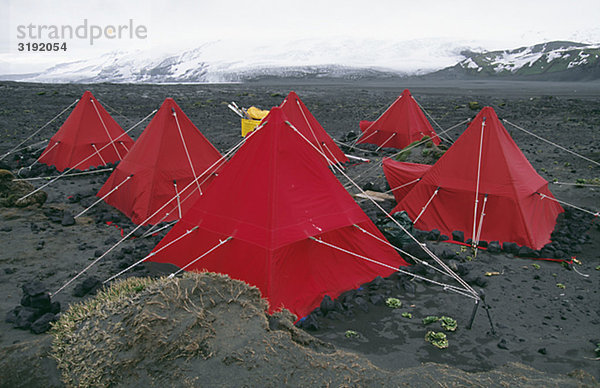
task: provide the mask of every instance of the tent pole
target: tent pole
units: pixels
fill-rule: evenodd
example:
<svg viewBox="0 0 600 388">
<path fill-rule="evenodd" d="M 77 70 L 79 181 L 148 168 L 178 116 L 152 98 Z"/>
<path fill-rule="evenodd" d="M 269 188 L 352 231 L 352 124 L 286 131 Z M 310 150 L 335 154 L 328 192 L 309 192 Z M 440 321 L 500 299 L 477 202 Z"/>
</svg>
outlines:
<svg viewBox="0 0 600 388">
<path fill-rule="evenodd" d="M 177 202 L 179 219 L 183 218 L 182 217 L 181 205 L 180 196 L 177 188 L 177 184 L 175 180 L 174 181 L 174 185 L 175 193 L 177 198 Z"/>
<path fill-rule="evenodd" d="M 479 299 L 478 299 L 476 300 L 475 300 L 471 316 L 468 324 L 466 328 L 469 330 L 471 330 L 479 305 Z"/>
<path fill-rule="evenodd" d="M 382 147 L 383 149 L 383 146 L 389 142 L 392 138 L 394 136 L 398 133 L 394 132 L 391 136 L 376 149 L 376 151 L 379 151 Z"/>
<path fill-rule="evenodd" d="M 478 202 L 480 182 L 480 175 L 482 154 L 483 138 L 486 118 L 484 117 L 482 121 L 479 149 L 477 172 L 476 188 L 474 209 L 473 218 L 473 224 L 472 239 L 471 237 L 472 243 L 472 247 L 475 248 L 476 233 L 477 221 L 477 216 Z"/>
<path fill-rule="evenodd" d="M 92 144 L 92 146 L 94 149 L 96 153 L 99 157 L 101 160 L 103 164 L 103 165 L 107 165 L 106 161 L 104 159 L 101 155 L 99 151 L 95 145 L 96 144 Z"/>
</svg>

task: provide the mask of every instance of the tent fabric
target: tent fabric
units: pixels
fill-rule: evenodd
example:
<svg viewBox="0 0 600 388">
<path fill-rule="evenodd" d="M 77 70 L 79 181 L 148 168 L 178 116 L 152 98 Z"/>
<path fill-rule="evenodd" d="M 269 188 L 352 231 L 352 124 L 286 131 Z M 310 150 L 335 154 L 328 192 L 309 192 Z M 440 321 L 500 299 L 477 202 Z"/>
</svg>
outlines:
<svg viewBox="0 0 600 388">
<path fill-rule="evenodd" d="M 176 195 L 175 182 L 181 199 L 189 197 L 181 203 L 182 214 L 190 207 L 200 195 L 196 184 L 190 185 L 188 189 L 183 191 L 194 179 L 194 173 L 198 176 L 202 192 L 213 179 L 216 166 L 213 166 L 221 157 L 220 153 L 203 135 L 185 114 L 172 98 L 167 98 L 128 154 L 113 172 L 98 193 L 97 197 L 103 197 L 130 176 L 132 177 L 103 200 L 118 209 L 130 218 L 136 224 L 154 224 L 164 221 L 171 221 L 179 218 L 178 202 L 174 200 L 156 215 L 151 216 Z M 185 142 L 194 170 L 193 172 L 183 143 L 182 136 Z M 180 136 L 177 120 L 182 130 Z M 205 171 L 212 166 L 214 167 L 209 171 Z"/>
<path fill-rule="evenodd" d="M 229 237 L 233 237 L 187 269 L 220 272 L 258 287 L 269 302 L 271 312 L 285 307 L 301 318 L 317 306 L 325 295 L 335 298 L 343 291 L 357 287 L 379 275 L 388 276 L 393 270 L 365 261 L 314 241 L 308 237 L 314 237 L 351 251 L 396 267 L 407 264 L 393 249 L 353 226 L 359 226 L 382 239 L 384 237 L 329 170 L 313 147 L 287 124 L 288 119 L 281 108 L 273 108 L 264 121 L 264 125 L 250 136 L 202 196 L 154 249 L 155 254 L 148 260 L 171 263 L 183 267 Z M 189 230 L 189 235 L 172 244 L 171 243 Z"/>
<path fill-rule="evenodd" d="M 556 218 L 564 209 L 554 201 L 541 199 L 539 192 L 553 198 L 548 188 L 548 182 L 538 175 L 500 122 L 492 107 L 485 107 L 448 151 L 429 169 L 423 174 L 422 178 L 400 201 L 392 212 L 405 210 L 413 220 L 419 215 L 438 187 L 438 191 L 414 226 L 423 230 L 439 229 L 443 233 L 449 235 L 455 230 L 464 231 L 465 239 L 473 238 L 473 228 L 475 197 L 477 187 L 478 163 L 481 143 L 481 162 L 479 176 L 478 206 L 475 220 L 479 224 L 485 197 L 487 195 L 480 240 L 490 241 L 513 242 L 539 250 L 549 241 L 556 222 Z M 395 168 L 388 161 L 386 176 L 392 176 L 388 171 Z"/>
<path fill-rule="evenodd" d="M 436 145 L 440 145 L 440 139 L 407 88 L 402 93 L 386 111 L 375 121 L 360 121 L 359 126 L 363 133 L 357 143 L 369 143 L 388 148 L 396 148 L 401 149 L 416 141 L 420 140 L 425 136 L 429 136 Z"/>
<path fill-rule="evenodd" d="M 294 91 L 291 91 L 282 103 L 280 107 L 293 125 L 322 152 L 326 155 L 328 160 L 335 163 L 343 163 L 349 160 L 346 156 L 327 133 Z"/>
<path fill-rule="evenodd" d="M 403 162 L 399 162 L 389 158 L 384 158 L 382 162 L 383 170 L 386 178 L 389 184 L 396 201 L 396 202 L 400 202 L 404 197 L 413 187 L 418 182 L 415 182 L 416 179 L 420 179 L 432 166 L 431 165 Z"/>
<path fill-rule="evenodd" d="M 89 91 L 85 91 L 79 102 L 64 123 L 51 139 L 38 161 L 45 164 L 56 167 L 59 172 L 69 168 L 80 170 L 85 170 L 93 166 L 99 166 L 119 161 L 126 155 L 133 145 L 134 141 L 127 135 L 117 123 Z M 105 146 L 113 141 L 113 145 Z"/>
</svg>

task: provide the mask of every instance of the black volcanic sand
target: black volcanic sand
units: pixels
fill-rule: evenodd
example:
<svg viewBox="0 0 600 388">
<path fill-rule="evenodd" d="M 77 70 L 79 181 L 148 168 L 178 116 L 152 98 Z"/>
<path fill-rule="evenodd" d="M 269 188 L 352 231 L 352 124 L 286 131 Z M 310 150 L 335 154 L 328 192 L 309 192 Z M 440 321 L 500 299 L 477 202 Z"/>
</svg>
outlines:
<svg viewBox="0 0 600 388">
<path fill-rule="evenodd" d="M 378 279 L 356 291 L 345 293 L 336 303 L 326 303 L 301 324 L 312 335 L 344 352 L 349 352 L 363 372 L 375 380 L 349 380 L 347 384 L 373 383 L 429 386 L 436 380 L 466 385 L 499 385 L 505 383 L 524 385 L 595 385 L 600 377 L 600 365 L 595 350 L 600 340 L 600 279 L 600 231 L 597 220 L 576 210 L 561 216 L 555 237 L 566 258 L 577 257 L 576 272 L 555 262 L 517 258 L 514 254 L 481 252 L 471 261 L 458 245 L 432 241 L 426 243 L 478 290 L 483 288 L 496 334 L 492 334 L 485 310 L 480 307 L 471 330 L 466 329 L 473 306 L 470 299 L 401 275 Z M 493 106 L 499 116 L 597 161 L 600 157 L 600 84 L 448 82 L 386 85 L 382 83 L 350 82 L 329 85 L 265 80 L 261 83 L 241 85 L 93 85 L 87 86 L 102 103 L 120 111 L 112 115 L 126 129 L 159 106 L 165 97 L 173 97 L 195 124 L 222 153 L 240 141 L 239 119 L 225 105 L 234 100 L 241 106 L 256 105 L 265 109 L 279 104 L 289 91 L 294 89 L 327 131 L 337 140 L 347 139 L 350 131 L 358 132 L 358 120 L 375 119 L 406 87 L 444 129 L 475 115 L 468 102 Z M 102 203 L 71 224 L 71 217 L 95 201 L 95 194 L 108 176 L 108 172 L 62 179 L 45 189 L 49 199 L 42 207 L 0 208 L 0 311 L 4 315 L 21 303 L 22 287 L 38 280 L 53 292 L 109 248 L 134 227 L 121 213 Z M 0 83 L 0 156 L 81 96 L 86 86 L 5 83 Z M 47 334 L 36 335 L 27 330 L 19 330 L 2 320 L 0 324 L 0 386 L 61 386 L 55 362 L 47 356 L 52 338 Z M 507 126 L 510 133 L 536 170 L 547 180 L 570 183 L 583 179 L 589 182 L 600 177 L 600 168 Z M 147 254 L 166 232 L 155 237 L 128 239 L 73 284 L 51 299 L 65 306 L 90 298 L 73 295 L 75 288 L 82 295 L 82 282 L 102 281 Z M 355 150 L 351 153 L 373 160 L 369 163 L 348 166 L 347 173 L 365 185 L 384 192 L 387 186 L 378 161 L 395 150 L 372 153 L 374 147 L 362 146 L 367 152 Z M 600 207 L 598 188 L 551 183 L 550 189 L 558 198 L 595 211 Z M 449 349 L 439 350 L 423 340 L 428 330 L 441 331 L 439 323 L 422 324 L 423 317 L 447 315 L 458 320 L 458 331 L 448 333 Z M 23 150 L 0 161 L 0 169 L 18 170 L 31 164 L 40 151 Z M 55 169 L 37 165 L 30 170 L 21 170 L 21 177 L 56 175 Z M 31 142 L 50 138 L 67 116 L 43 129 Z M 123 277 L 153 275 L 161 271 L 140 266 Z M 373 206 L 362 200 L 361 205 L 374 221 L 382 216 Z M 386 297 L 397 297 L 403 304 L 396 310 L 384 305 Z M 432 162 L 415 149 L 408 160 Z M 454 140 L 467 128 L 465 124 L 447 132 Z M 143 131 L 143 124 L 131 132 L 136 137 Z M 267 364 L 260 364 L 265 376 L 270 376 Z M 395 204 L 388 200 L 382 205 L 389 210 Z M 514 376 L 515 380 L 501 380 L 502 374 Z M 347 338 L 347 329 L 357 332 L 355 337 Z M 293 373 L 293 365 L 277 365 Z M 428 274 L 431 279 L 443 280 L 439 275 Z M 424 273 L 423 267 L 414 266 L 412 270 Z M 488 375 L 463 373 L 490 371 Z M 31 182 L 38 187 L 44 179 Z M 222 371 L 237 373 L 234 367 Z M 408 311 L 412 319 L 401 316 Z M 488 277 L 485 272 L 499 273 Z"/>
</svg>

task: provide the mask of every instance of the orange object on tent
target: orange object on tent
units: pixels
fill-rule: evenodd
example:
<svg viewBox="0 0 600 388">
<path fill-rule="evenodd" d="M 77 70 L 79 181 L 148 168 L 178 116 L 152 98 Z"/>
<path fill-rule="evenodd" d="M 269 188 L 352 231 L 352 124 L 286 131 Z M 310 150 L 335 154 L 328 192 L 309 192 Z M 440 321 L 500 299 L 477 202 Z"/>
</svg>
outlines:
<svg viewBox="0 0 600 388">
<path fill-rule="evenodd" d="M 61 127 L 50 140 L 45 150 L 38 159 L 39 162 L 55 167 L 60 171 L 70 168 L 81 170 L 85 170 L 93 166 L 99 166 L 119 161 L 128 153 L 134 142 L 123 130 L 95 98 L 90 91 L 85 91 L 77 105 Z"/>
<path fill-rule="evenodd" d="M 357 143 L 368 143 L 377 145 L 381 147 L 388 147 L 401 149 L 416 141 L 420 140 L 425 136 L 429 136 L 434 144 L 439 145 L 440 139 L 434 130 L 408 89 L 405 89 L 402 93 L 386 111 L 375 121 L 360 121 L 359 126 L 363 133 Z"/>
<path fill-rule="evenodd" d="M 328 162 L 335 163 L 343 163 L 348 161 L 347 157 L 339 148 L 304 104 L 295 92 L 291 91 L 282 103 L 280 107 L 293 125 L 325 155 Z"/>
<path fill-rule="evenodd" d="M 152 224 L 179 219 L 184 212 L 197 200 L 201 192 L 213 179 L 221 154 L 202 134 L 171 97 L 167 98 L 130 151 L 113 172 L 98 193 L 97 197 L 105 197 L 104 201 L 118 209 L 126 215 L 136 224 Z"/>
<path fill-rule="evenodd" d="M 384 160 L 384 171 L 387 179 L 396 196 L 398 203 L 393 212 L 405 210 L 417 228 L 424 230 L 437 229 L 448 236 L 455 230 L 463 231 L 466 239 L 507 242 L 513 242 L 539 250 L 550 241 L 550 236 L 555 226 L 557 216 L 564 210 L 553 198 L 548 188 L 548 182 L 538 175 L 508 133 L 491 107 L 485 107 L 459 138 L 433 166 L 416 167 L 412 164 L 397 162 L 388 159 Z M 419 178 L 407 191 L 394 189 Z"/>
<path fill-rule="evenodd" d="M 286 307 L 300 318 L 318 306 L 325 295 L 335 298 L 343 291 L 357 287 L 379 275 L 388 277 L 397 267 L 407 265 L 393 248 L 369 235 L 385 240 L 383 236 L 331 172 L 313 146 L 287 123 L 288 119 L 281 108 L 273 108 L 260 129 L 249 135 L 246 142 L 227 164 L 205 193 L 154 249 L 148 260 L 174 264 L 187 270 L 204 270 L 225 274 L 258 287 L 270 304 L 270 312 Z M 381 266 L 355 255 L 371 258 L 390 266 Z"/>
</svg>

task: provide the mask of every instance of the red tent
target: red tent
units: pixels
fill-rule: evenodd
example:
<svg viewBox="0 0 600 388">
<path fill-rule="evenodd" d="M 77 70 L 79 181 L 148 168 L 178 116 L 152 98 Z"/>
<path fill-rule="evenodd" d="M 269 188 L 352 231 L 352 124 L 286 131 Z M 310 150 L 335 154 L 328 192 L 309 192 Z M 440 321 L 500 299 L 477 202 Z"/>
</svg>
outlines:
<svg viewBox="0 0 600 388">
<path fill-rule="evenodd" d="M 85 170 L 90 167 L 104 165 L 121 160 L 133 145 L 134 141 L 129 137 L 89 91 L 85 92 L 65 122 L 51 139 L 38 161 L 55 167 L 60 171 L 70 168 Z"/>
<path fill-rule="evenodd" d="M 462 135 L 438 161 L 434 166 L 423 168 L 420 175 L 413 165 L 388 160 L 384 161 L 384 171 L 391 188 L 397 187 L 421 176 L 407 193 L 400 192 L 396 198 L 399 202 L 392 212 L 405 210 L 415 222 L 416 227 L 423 230 L 439 229 L 443 233 L 449 235 L 455 230 L 463 231 L 466 239 L 479 235 L 481 240 L 491 241 L 512 242 L 538 249 L 548 243 L 556 222 L 556 218 L 563 210 L 559 204 L 549 199 L 543 199 L 543 195 L 553 198 L 548 188 L 548 182 L 538 175 L 507 132 L 491 107 L 484 107 Z"/>
<path fill-rule="evenodd" d="M 152 224 L 179 219 L 179 202 L 183 213 L 189 208 L 212 179 L 215 169 L 213 165 L 221 158 L 221 154 L 215 148 L 202 134 L 180 108 L 173 99 L 167 98 L 130 151 L 113 172 L 98 193 L 98 198 L 109 194 L 104 200 L 127 215 L 136 224 Z M 177 194 L 181 201 L 173 201 L 150 219 L 146 220 Z M 199 186 L 191 183 L 198 176 Z M 212 166 L 211 171 L 205 171 Z M 188 199 L 182 202 L 188 195 Z"/>
<path fill-rule="evenodd" d="M 324 154 L 326 155 L 328 160 L 335 163 L 343 163 L 348 161 L 348 159 L 335 143 L 300 99 L 294 91 L 291 91 L 280 106 L 292 124 Z"/>
<path fill-rule="evenodd" d="M 155 254 L 148 260 L 175 264 L 181 268 L 198 258 L 187 270 L 202 270 L 224 273 L 258 287 L 270 303 L 271 313 L 284 306 L 300 318 L 318 306 L 325 295 L 335 298 L 343 291 L 354 288 L 378 275 L 387 276 L 395 271 L 357 257 L 349 252 L 373 258 L 394 268 L 407 264 L 393 249 L 367 234 L 371 233 L 381 239 L 384 237 L 329 170 L 313 147 L 286 123 L 287 119 L 281 108 L 273 108 L 264 121 L 265 125 L 251 135 L 203 195 L 154 249 Z M 345 252 L 324 243 L 347 250 Z"/>
<path fill-rule="evenodd" d="M 401 149 L 416 141 L 420 140 L 425 136 L 431 137 L 434 144 L 439 145 L 440 140 L 436 133 L 408 89 L 405 89 L 403 92 L 385 112 L 375 121 L 361 121 L 359 124 L 360 128 L 363 133 L 357 143 L 368 143 L 378 145 L 381 147 L 389 147 Z"/>
</svg>

